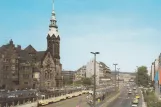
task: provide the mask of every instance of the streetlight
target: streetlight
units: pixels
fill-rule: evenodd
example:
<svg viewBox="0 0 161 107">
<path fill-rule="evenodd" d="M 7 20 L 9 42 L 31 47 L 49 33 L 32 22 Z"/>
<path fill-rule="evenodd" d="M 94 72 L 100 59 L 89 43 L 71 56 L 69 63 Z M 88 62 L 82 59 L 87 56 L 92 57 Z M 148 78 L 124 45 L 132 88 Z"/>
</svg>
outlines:
<svg viewBox="0 0 161 107">
<path fill-rule="evenodd" d="M 116 68 L 118 69 L 118 90 L 119 88 L 119 72 L 120 68 Z"/>
<path fill-rule="evenodd" d="M 17 64 L 18 76 L 18 84 L 20 89 L 20 56 L 18 56 L 17 58 L 17 62 L 18 66 Z"/>
<path fill-rule="evenodd" d="M 115 92 L 117 90 L 116 87 L 116 66 L 119 64 L 114 63 L 116 64 L 112 64 L 115 66 Z"/>
<path fill-rule="evenodd" d="M 64 77 L 62 75 L 62 89 L 64 86 Z"/>
<path fill-rule="evenodd" d="M 94 87 L 93 91 L 94 89 L 93 94 L 93 107 L 95 107 L 95 103 L 96 95 L 95 97 L 96 89 L 96 55 L 101 53 L 97 52 L 91 52 L 91 54 L 94 54 Z"/>
<path fill-rule="evenodd" d="M 137 81 L 136 79 L 138 85 L 139 85 L 138 78 L 138 66 L 136 66 L 137 67 L 136 74 L 137 79 L 136 77 Z"/>
</svg>

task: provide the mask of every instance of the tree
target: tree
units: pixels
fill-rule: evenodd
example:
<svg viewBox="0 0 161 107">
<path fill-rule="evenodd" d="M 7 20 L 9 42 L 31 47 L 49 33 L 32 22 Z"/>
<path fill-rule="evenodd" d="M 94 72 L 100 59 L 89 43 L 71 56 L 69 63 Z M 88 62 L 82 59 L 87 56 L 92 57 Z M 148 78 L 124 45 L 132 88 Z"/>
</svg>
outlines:
<svg viewBox="0 0 161 107">
<path fill-rule="evenodd" d="M 81 85 L 82 84 L 82 80 L 78 80 L 73 83 L 76 85 Z"/>
<path fill-rule="evenodd" d="M 136 82 L 139 86 L 140 85 L 147 87 L 149 83 L 149 77 L 147 73 L 148 73 L 148 71 L 146 66 L 142 66 L 138 67 L 138 69 L 136 77 Z"/>
<path fill-rule="evenodd" d="M 92 84 L 91 79 L 92 78 L 82 78 L 82 81 L 83 85 L 91 85 Z"/>
</svg>

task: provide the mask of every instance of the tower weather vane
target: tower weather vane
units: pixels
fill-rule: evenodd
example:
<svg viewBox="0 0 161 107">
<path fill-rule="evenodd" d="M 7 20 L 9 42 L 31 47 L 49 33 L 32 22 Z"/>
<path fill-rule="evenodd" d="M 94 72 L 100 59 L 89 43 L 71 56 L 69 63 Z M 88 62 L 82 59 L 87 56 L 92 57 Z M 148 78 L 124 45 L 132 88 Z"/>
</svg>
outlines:
<svg viewBox="0 0 161 107">
<path fill-rule="evenodd" d="M 54 0 L 53 1 L 53 7 L 52 7 L 54 11 Z"/>
</svg>

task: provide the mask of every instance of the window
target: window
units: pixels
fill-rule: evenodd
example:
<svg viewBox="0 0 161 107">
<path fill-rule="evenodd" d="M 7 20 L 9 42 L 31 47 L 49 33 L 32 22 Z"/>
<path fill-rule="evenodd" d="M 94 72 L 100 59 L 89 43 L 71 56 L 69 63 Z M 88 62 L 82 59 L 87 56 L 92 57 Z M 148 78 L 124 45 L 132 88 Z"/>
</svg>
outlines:
<svg viewBox="0 0 161 107">
<path fill-rule="evenodd" d="M 20 83 L 17 81 L 11 81 L 16 85 L 18 85 Z"/>
<path fill-rule="evenodd" d="M 18 63 L 18 59 L 16 59 L 15 62 Z"/>
<path fill-rule="evenodd" d="M 25 66 L 24 67 L 23 65 L 22 70 L 25 70 Z"/>
<path fill-rule="evenodd" d="M 50 54 L 48 52 L 48 56 L 50 59 Z"/>
<path fill-rule="evenodd" d="M 46 70 L 45 75 L 45 79 L 47 79 L 47 76 L 48 74 Z"/>
<path fill-rule="evenodd" d="M 33 54 L 31 53 L 29 53 L 29 56 L 33 56 Z"/>
<path fill-rule="evenodd" d="M 10 62 L 10 59 L 6 59 L 6 62 Z"/>
<path fill-rule="evenodd" d="M 45 71 L 45 79 L 51 79 L 53 75 L 51 70 L 47 71 Z"/>
<path fill-rule="evenodd" d="M 15 70 L 15 65 L 12 65 L 11 69 L 14 70 Z"/>
<path fill-rule="evenodd" d="M 23 78 L 26 79 L 30 78 L 29 77 L 29 74 L 23 74 Z"/>
<path fill-rule="evenodd" d="M 9 70 L 9 66 L 7 66 L 6 65 L 5 70 Z"/>
<path fill-rule="evenodd" d="M 12 73 L 15 73 L 15 70 L 12 70 Z"/>
<path fill-rule="evenodd" d="M 15 63 L 15 59 L 12 59 L 11 62 L 14 63 Z"/>
<path fill-rule="evenodd" d="M 15 70 L 18 70 L 18 65 L 16 65 L 15 68 Z"/>
<path fill-rule="evenodd" d="M 24 84 L 28 84 L 28 82 L 24 82 Z"/>
<path fill-rule="evenodd" d="M 49 78 L 51 79 L 53 76 L 51 69 L 50 71 Z"/>
<path fill-rule="evenodd" d="M 4 62 L 6 62 L 6 59 L 4 59 Z"/>
<path fill-rule="evenodd" d="M 6 68 L 6 66 L 3 66 L 3 70 L 7 69 Z"/>
</svg>

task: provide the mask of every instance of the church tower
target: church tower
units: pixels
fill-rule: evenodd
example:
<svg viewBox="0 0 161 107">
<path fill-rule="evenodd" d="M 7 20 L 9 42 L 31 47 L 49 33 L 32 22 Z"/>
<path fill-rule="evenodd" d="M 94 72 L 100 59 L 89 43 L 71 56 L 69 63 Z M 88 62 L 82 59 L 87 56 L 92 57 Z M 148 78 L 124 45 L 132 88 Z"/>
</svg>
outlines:
<svg viewBox="0 0 161 107">
<path fill-rule="evenodd" d="M 47 36 L 47 52 L 50 52 L 53 61 L 50 61 L 54 63 L 50 64 L 52 63 L 49 64 L 53 67 L 50 68 L 52 75 L 53 73 L 54 78 L 49 79 L 52 81 L 50 83 L 46 83 L 50 85 L 50 86 L 61 87 L 63 84 L 62 77 L 61 73 L 62 75 L 61 71 L 62 73 L 62 64 L 60 62 L 60 35 L 59 37 L 57 22 L 54 9 L 54 3 L 53 1 L 53 6 L 52 13 L 49 26 L 49 30 Z"/>
<path fill-rule="evenodd" d="M 54 1 L 53 3 L 52 16 L 51 16 L 49 28 L 47 39 L 47 47 L 50 51 L 54 57 L 55 58 L 60 59 L 60 35 L 59 37 L 57 22 L 54 9 Z"/>
</svg>

